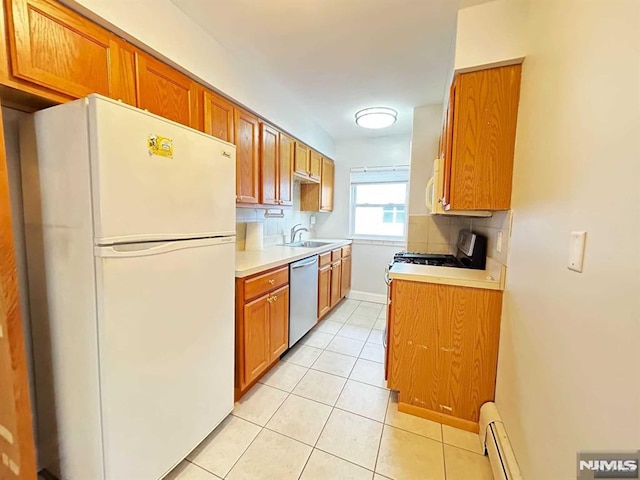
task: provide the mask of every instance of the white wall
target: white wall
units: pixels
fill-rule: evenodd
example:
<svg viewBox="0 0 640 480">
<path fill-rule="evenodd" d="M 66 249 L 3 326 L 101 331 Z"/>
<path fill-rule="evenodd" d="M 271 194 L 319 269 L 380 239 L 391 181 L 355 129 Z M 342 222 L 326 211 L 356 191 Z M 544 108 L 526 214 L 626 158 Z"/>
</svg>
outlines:
<svg viewBox="0 0 640 480">
<path fill-rule="evenodd" d="M 441 103 L 434 105 L 427 105 L 414 108 L 413 115 L 413 126 L 411 142 L 411 160 L 409 206 L 408 210 L 409 214 L 426 214 L 425 195 L 426 184 L 433 174 L 433 162 L 438 154 L 438 147 L 443 121 L 442 113 L 443 107 Z"/>
<path fill-rule="evenodd" d="M 518 123 L 513 184 L 513 229 L 503 313 L 496 398 L 525 479 L 575 479 L 577 450 L 638 449 L 640 442 L 640 246 L 640 54 L 640 3 L 636 0 L 531 0 L 529 7 L 530 48 L 524 64 Z M 587 230 L 587 246 L 583 274 L 568 271 L 569 233 L 574 230 Z"/>
<path fill-rule="evenodd" d="M 176 6 L 168 0 L 61 0 L 66 4 L 107 27 L 126 38 L 145 49 L 149 49 L 177 66 L 269 120 L 328 156 L 334 155 L 333 139 L 311 119 L 309 113 L 304 110 L 290 92 L 255 65 L 233 56 Z"/>
<path fill-rule="evenodd" d="M 454 68 L 457 72 L 476 69 L 480 66 L 495 66 L 511 63 L 515 59 L 520 59 L 526 55 L 528 35 L 524 34 L 527 23 L 527 0 L 496 0 L 490 2 L 458 10 Z"/>
<path fill-rule="evenodd" d="M 336 143 L 336 151 L 334 212 L 330 214 L 322 213 L 317 214 L 316 234 L 320 238 L 349 238 L 350 169 L 355 167 L 372 166 L 410 165 L 410 146 L 411 140 L 409 135 L 400 135 L 344 141 Z M 386 286 L 384 282 L 384 270 L 395 253 L 403 248 L 405 242 L 370 242 L 358 241 L 353 245 L 352 290 L 362 292 L 386 295 Z"/>
</svg>

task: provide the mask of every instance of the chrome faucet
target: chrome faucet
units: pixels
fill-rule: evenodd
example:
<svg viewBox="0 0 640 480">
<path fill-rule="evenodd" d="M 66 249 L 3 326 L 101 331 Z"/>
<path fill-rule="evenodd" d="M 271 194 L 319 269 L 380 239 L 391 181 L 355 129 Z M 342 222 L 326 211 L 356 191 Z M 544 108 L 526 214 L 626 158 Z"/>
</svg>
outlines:
<svg viewBox="0 0 640 480">
<path fill-rule="evenodd" d="M 308 229 L 300 226 L 303 224 L 295 224 L 291 229 L 291 236 L 290 243 L 294 243 L 295 242 L 295 238 L 297 234 L 303 232 L 303 231 L 308 232 Z M 297 228 L 297 227 L 301 227 L 301 228 Z"/>
</svg>

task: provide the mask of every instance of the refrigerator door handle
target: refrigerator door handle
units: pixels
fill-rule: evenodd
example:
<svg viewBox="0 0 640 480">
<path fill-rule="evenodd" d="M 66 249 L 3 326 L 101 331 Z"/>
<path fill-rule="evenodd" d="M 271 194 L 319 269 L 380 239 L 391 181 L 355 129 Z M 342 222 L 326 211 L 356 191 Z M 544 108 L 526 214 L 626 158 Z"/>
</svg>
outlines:
<svg viewBox="0 0 640 480">
<path fill-rule="evenodd" d="M 119 258 L 138 257 L 156 255 L 189 248 L 195 248 L 236 242 L 234 237 L 225 237 L 209 238 L 190 240 L 183 240 L 167 242 L 151 242 L 115 245 L 109 246 L 95 246 L 95 256 L 105 258 Z"/>
</svg>

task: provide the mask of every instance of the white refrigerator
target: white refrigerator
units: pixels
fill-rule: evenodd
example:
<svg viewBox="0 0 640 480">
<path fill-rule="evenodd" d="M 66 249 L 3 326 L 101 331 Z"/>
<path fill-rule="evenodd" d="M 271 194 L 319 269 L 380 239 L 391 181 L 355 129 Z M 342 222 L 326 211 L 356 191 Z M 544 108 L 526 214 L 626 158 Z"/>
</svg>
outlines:
<svg viewBox="0 0 640 480">
<path fill-rule="evenodd" d="M 38 112 L 21 125 L 21 154 L 31 321 L 33 330 L 39 464 L 68 480 L 156 480 L 162 478 L 211 432 L 233 409 L 234 359 L 235 160 L 235 146 L 189 128 L 101 96 L 95 95 Z"/>
</svg>

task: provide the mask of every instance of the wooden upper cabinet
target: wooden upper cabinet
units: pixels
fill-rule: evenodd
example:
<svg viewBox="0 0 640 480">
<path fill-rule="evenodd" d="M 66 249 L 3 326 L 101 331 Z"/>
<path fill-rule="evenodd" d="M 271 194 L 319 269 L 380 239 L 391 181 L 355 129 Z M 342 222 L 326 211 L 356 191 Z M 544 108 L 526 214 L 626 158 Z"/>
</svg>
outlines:
<svg viewBox="0 0 640 480">
<path fill-rule="evenodd" d="M 173 121 L 198 129 L 200 128 L 200 120 L 198 95 L 202 86 L 176 70 L 150 56 L 136 50 L 137 97 L 138 107 Z"/>
<path fill-rule="evenodd" d="M 520 89 L 521 64 L 461 74 L 456 78 L 449 107 L 452 112 L 450 147 L 445 147 L 445 187 L 444 192 L 446 208 L 453 210 L 504 210 L 510 208 L 516 124 Z"/>
<path fill-rule="evenodd" d="M 328 158 L 322 157 L 322 171 L 320 187 L 320 211 L 328 212 L 332 212 L 334 207 L 334 191 L 335 169 L 334 162 Z"/>
<path fill-rule="evenodd" d="M 78 98 L 93 93 L 97 93 L 114 98 L 119 98 L 128 103 L 134 103 L 134 81 L 131 48 L 111 33 L 58 3 L 47 0 L 6 0 L 6 7 L 9 47 L 11 58 L 10 75 L 72 98 Z"/>
<path fill-rule="evenodd" d="M 234 136 L 236 147 L 236 202 L 242 204 L 257 204 L 259 201 L 259 159 L 260 123 L 258 117 L 236 106 L 234 124 L 235 132 Z"/>
<path fill-rule="evenodd" d="M 266 205 L 279 205 L 279 132 L 269 125 L 261 122 L 260 125 L 260 168 L 261 186 L 260 203 Z"/>
<path fill-rule="evenodd" d="M 291 206 L 293 203 L 293 169 L 295 154 L 295 141 L 290 137 L 284 133 L 280 133 L 279 138 L 279 201 L 280 205 L 284 205 Z"/>
<path fill-rule="evenodd" d="M 320 180 L 321 176 L 322 168 L 322 163 L 323 159 L 322 155 L 314 150 L 311 150 L 310 156 L 309 169 L 309 178 L 316 180 Z"/>
<path fill-rule="evenodd" d="M 204 123 L 204 132 L 215 137 L 234 144 L 234 105 L 223 97 L 209 90 L 205 90 L 203 97 Z"/>
<path fill-rule="evenodd" d="M 309 177 L 310 167 L 310 149 L 304 144 L 296 140 L 295 145 L 294 168 L 294 173 L 305 177 Z"/>
</svg>

